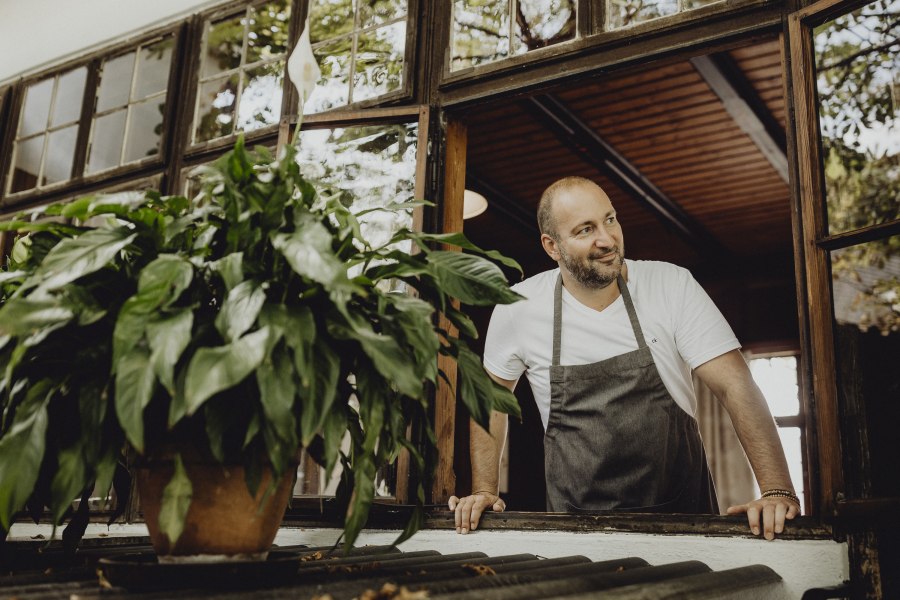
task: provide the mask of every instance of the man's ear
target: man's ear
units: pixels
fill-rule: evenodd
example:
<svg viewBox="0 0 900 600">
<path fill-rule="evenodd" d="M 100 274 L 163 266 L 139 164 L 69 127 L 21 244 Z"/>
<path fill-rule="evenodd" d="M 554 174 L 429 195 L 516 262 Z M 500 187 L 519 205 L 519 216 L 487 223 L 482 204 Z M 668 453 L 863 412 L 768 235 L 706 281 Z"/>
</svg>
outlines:
<svg viewBox="0 0 900 600">
<path fill-rule="evenodd" d="M 555 261 L 559 261 L 561 258 L 558 247 L 557 241 L 547 234 L 541 234 L 541 243 L 543 248 L 550 258 Z"/>
</svg>

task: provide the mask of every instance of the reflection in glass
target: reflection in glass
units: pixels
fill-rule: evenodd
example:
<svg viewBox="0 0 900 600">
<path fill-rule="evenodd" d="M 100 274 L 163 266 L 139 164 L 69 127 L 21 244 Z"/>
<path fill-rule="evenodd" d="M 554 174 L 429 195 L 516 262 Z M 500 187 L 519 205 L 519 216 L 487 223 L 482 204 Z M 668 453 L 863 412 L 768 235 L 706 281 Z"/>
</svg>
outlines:
<svg viewBox="0 0 900 600">
<path fill-rule="evenodd" d="M 279 122 L 282 97 L 282 88 L 284 69 L 284 63 L 279 61 L 248 70 L 245 74 L 245 84 L 241 95 L 238 122 L 238 128 L 245 131 L 250 131 Z"/>
<path fill-rule="evenodd" d="M 234 129 L 234 116 L 233 112 L 238 90 L 239 76 L 235 74 L 225 78 L 210 81 L 202 84 L 199 91 L 197 123 L 194 137 L 195 141 L 205 141 L 230 134 Z"/>
<path fill-rule="evenodd" d="M 753 378 L 761 390 L 769 406 L 772 415 L 778 417 L 793 416 L 799 414 L 799 391 L 797 381 L 797 361 L 795 356 L 785 356 L 787 357 L 756 358 L 749 361 L 749 367 Z"/>
<path fill-rule="evenodd" d="M 248 43 L 246 65 L 260 61 L 268 61 L 279 58 L 286 54 L 289 37 L 289 28 L 290 12 L 284 2 L 273 2 L 256 9 L 250 8 L 251 19 L 248 34 Z"/>
<path fill-rule="evenodd" d="M 403 67 L 403 55 L 405 44 L 405 22 L 399 22 L 392 25 L 359 34 L 353 85 L 353 101 L 359 101 L 378 96 L 399 89 L 402 83 Z"/>
<path fill-rule="evenodd" d="M 407 11 L 407 4 L 406 0 L 359 0 L 358 2 L 360 17 L 360 28 L 364 29 L 374 26 L 381 25 L 385 23 L 396 19 L 405 15 Z"/>
<path fill-rule="evenodd" d="M 347 104 L 349 100 L 349 69 L 352 39 L 348 37 L 340 39 L 333 43 L 320 46 L 314 49 L 314 55 L 320 67 L 322 76 L 306 103 L 303 110 L 307 113 L 316 113 Z"/>
<path fill-rule="evenodd" d="M 31 85 L 27 89 L 18 132 L 19 136 L 26 137 L 46 130 L 47 126 L 55 79 L 51 77 Z"/>
<path fill-rule="evenodd" d="M 59 76 L 57 87 L 53 104 L 53 111 L 50 126 L 59 126 L 78 121 L 80 117 L 84 94 L 85 83 L 87 75 L 87 67 L 82 67 L 63 74 Z"/>
<path fill-rule="evenodd" d="M 815 46 L 820 124 L 825 172 L 829 233 L 835 234 L 900 218 L 900 81 L 900 27 L 896 18 L 900 11 L 900 0 L 876 2 L 824 24 L 815 30 Z"/>
<path fill-rule="evenodd" d="M 158 98 L 136 104 L 131 107 L 130 119 L 126 143 L 124 160 L 126 163 L 143 159 L 158 154 L 163 127 L 165 104 L 164 98 Z"/>
<path fill-rule="evenodd" d="M 135 52 L 127 54 L 105 61 L 101 70 L 100 83 L 97 95 L 96 109 L 97 113 L 125 105 L 129 102 L 135 58 Z"/>
<path fill-rule="evenodd" d="M 95 119 L 92 133 L 87 168 L 87 172 L 91 173 L 118 166 L 120 162 L 121 152 L 124 136 L 126 116 L 126 110 L 122 109 Z"/>
<path fill-rule="evenodd" d="M 354 20 L 353 4 L 352 0 L 312 0 L 310 4 L 310 40 L 314 44 L 349 33 L 353 30 Z"/>
<path fill-rule="evenodd" d="M 576 0 L 475 0 L 454 0 L 453 15 L 451 70 L 456 70 L 494 61 L 575 38 L 576 34 Z"/>
<path fill-rule="evenodd" d="M 240 67 L 243 45 L 245 15 L 242 15 L 215 23 L 210 23 L 207 28 L 201 72 L 201 77 L 204 78 Z"/>
<path fill-rule="evenodd" d="M 165 92 L 167 88 L 172 54 L 174 47 L 174 39 L 170 37 L 150 46 L 141 49 L 137 77 L 133 99 L 140 100 L 154 94 Z"/>
<path fill-rule="evenodd" d="M 862 331 L 874 330 L 884 335 L 900 335 L 900 236 L 893 236 L 888 238 L 833 251 L 831 255 L 831 263 L 835 320 L 839 326 L 854 325 Z"/>
<path fill-rule="evenodd" d="M 608 0 L 608 16 L 609 28 L 612 29 L 624 27 L 648 20 L 678 13 L 680 9 L 678 0 Z"/>
<path fill-rule="evenodd" d="M 310 130 L 302 132 L 298 160 L 304 175 L 319 189 L 323 197 L 336 196 L 354 213 L 392 203 L 407 202 L 414 198 L 416 160 L 417 124 L 392 125 L 351 127 L 328 130 Z M 412 228 L 412 210 L 384 212 L 378 211 L 369 213 L 361 218 L 364 236 L 373 247 L 383 246 L 395 232 L 404 227 Z M 409 251 L 408 243 L 403 249 Z"/>
<path fill-rule="evenodd" d="M 15 152 L 12 175 L 10 179 L 9 192 L 13 193 L 27 190 L 37 187 L 45 138 L 44 134 L 17 142 Z"/>
<path fill-rule="evenodd" d="M 846 450 L 853 469 L 865 468 L 871 462 L 872 488 L 866 491 L 873 496 L 890 497 L 900 495 L 900 478 L 896 478 L 897 458 L 900 454 L 900 437 L 896 433 L 896 425 L 900 416 L 900 402 L 896 402 L 900 388 L 900 278 L 900 234 L 890 237 L 831 252 L 835 325 L 835 360 L 841 405 L 847 413 L 842 418 L 847 440 L 857 440 L 860 428 L 867 432 L 869 449 L 856 447 L 852 442 Z"/>
<path fill-rule="evenodd" d="M 52 184 L 68 180 L 71 176 L 78 126 L 75 125 L 50 132 L 47 144 L 47 154 L 43 171 L 43 184 Z"/>
</svg>

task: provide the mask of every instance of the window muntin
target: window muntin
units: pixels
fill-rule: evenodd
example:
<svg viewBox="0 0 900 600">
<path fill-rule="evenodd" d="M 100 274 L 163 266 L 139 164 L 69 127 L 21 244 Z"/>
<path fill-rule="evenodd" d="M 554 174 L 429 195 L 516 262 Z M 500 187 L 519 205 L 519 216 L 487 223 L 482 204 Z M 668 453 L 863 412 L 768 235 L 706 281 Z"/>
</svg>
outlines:
<svg viewBox="0 0 900 600">
<path fill-rule="evenodd" d="M 452 7 L 451 54 L 450 70 L 458 70 L 525 53 L 532 50 L 576 38 L 576 0 L 454 0 Z"/>
<path fill-rule="evenodd" d="M 13 148 L 13 157 L 7 187 L 7 194 L 13 194 L 68 181 L 72 175 L 75 148 L 87 74 L 87 67 L 79 67 L 39 81 L 27 86 Z"/>
<path fill-rule="evenodd" d="M 205 25 L 192 138 L 193 143 L 204 142 L 231 135 L 239 131 L 250 131 L 276 124 L 280 118 L 285 62 L 289 37 L 291 2 L 287 0 L 277 0 L 257 7 L 249 6 L 242 14 L 217 21 L 207 21 Z"/>
<path fill-rule="evenodd" d="M 900 0 L 877 0 L 857 10 L 841 16 L 816 28 L 814 32 L 814 43 L 817 72 L 817 94 L 823 157 L 825 164 L 825 186 L 829 231 L 832 235 L 900 218 L 900 80 L 900 54 L 896 51 L 900 41 L 900 32 L 895 17 L 900 13 Z"/>
<path fill-rule="evenodd" d="M 314 54 L 322 72 L 322 77 L 304 107 L 305 113 L 316 113 L 353 103 L 380 97 L 403 89 L 408 69 L 405 59 L 407 35 L 406 26 L 408 8 L 406 0 L 312 0 L 310 8 L 310 37 Z"/>
<path fill-rule="evenodd" d="M 105 60 L 101 66 L 99 87 L 97 91 L 90 143 L 85 172 L 90 174 L 142 160 L 159 154 L 165 123 L 167 88 L 174 47 L 174 38 L 170 37 L 145 44 L 126 54 Z"/>
</svg>

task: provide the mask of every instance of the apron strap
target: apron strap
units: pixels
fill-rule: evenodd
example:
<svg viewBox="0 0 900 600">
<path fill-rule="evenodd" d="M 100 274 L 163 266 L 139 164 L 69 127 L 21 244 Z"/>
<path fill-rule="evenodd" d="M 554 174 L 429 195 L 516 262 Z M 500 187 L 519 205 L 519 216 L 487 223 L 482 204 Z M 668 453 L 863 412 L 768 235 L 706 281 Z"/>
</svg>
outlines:
<svg viewBox="0 0 900 600">
<path fill-rule="evenodd" d="M 561 351 L 561 323 L 562 301 L 562 278 L 560 273 L 557 279 L 554 294 L 553 349 L 551 367 L 559 366 Z M 638 347 L 643 348 L 647 346 L 628 287 L 620 274 L 617 279 L 617 283 L 624 302 Z"/>
</svg>

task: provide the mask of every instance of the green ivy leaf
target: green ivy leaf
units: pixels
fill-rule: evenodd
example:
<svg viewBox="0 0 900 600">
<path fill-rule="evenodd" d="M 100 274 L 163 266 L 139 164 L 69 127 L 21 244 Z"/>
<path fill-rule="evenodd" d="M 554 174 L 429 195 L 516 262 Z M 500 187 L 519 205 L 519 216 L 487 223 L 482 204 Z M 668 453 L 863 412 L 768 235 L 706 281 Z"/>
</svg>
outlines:
<svg viewBox="0 0 900 600">
<path fill-rule="evenodd" d="M 143 416 L 144 410 L 150 402 L 154 391 L 156 378 L 150 360 L 150 353 L 144 346 L 136 346 L 120 360 L 116 374 L 115 391 L 115 405 L 117 417 L 126 437 L 139 453 L 143 453 L 144 445 L 144 429 Z"/>
<path fill-rule="evenodd" d="M 51 483 L 51 507 L 54 524 L 59 524 L 75 498 L 82 492 L 87 484 L 87 474 L 81 445 L 78 441 L 75 445 L 61 450 L 58 455 L 58 465 Z"/>
<path fill-rule="evenodd" d="M 296 273 L 321 284 L 328 290 L 342 289 L 351 290 L 354 288 L 348 279 L 346 266 L 335 254 L 332 248 L 332 236 L 322 223 L 309 213 L 302 213 L 297 218 L 296 230 L 292 233 L 279 233 L 272 237 L 272 244 L 285 258 Z"/>
<path fill-rule="evenodd" d="M 244 280 L 243 267 L 243 252 L 236 252 L 227 255 L 216 261 L 210 262 L 208 266 L 214 271 L 221 275 L 227 291 L 231 291 L 236 286 Z"/>
<path fill-rule="evenodd" d="M 427 249 L 427 242 L 438 243 L 457 246 L 464 249 L 492 259 L 523 274 L 523 270 L 517 261 L 496 251 L 486 251 L 469 241 L 461 232 L 437 234 L 438 233 L 414 232 L 404 229 L 397 232 L 391 242 L 410 239 L 417 243 L 420 248 Z"/>
<path fill-rule="evenodd" d="M 340 371 L 340 358 L 334 351 L 330 345 L 317 340 L 312 351 L 314 374 L 309 387 L 301 387 L 300 394 L 306 400 L 301 417 L 301 439 L 302 445 L 307 447 L 329 416 L 335 399 Z"/>
<path fill-rule="evenodd" d="M 176 454 L 174 458 L 174 471 L 171 479 L 164 489 L 160 510 L 159 519 L 160 532 L 168 537 L 171 547 L 175 546 L 183 531 L 184 523 L 192 501 L 193 490 L 191 482 L 186 471 L 180 454 Z"/>
<path fill-rule="evenodd" d="M 355 453 L 353 459 L 353 488 L 345 520 L 344 531 L 344 546 L 346 550 L 352 548 L 361 530 L 366 523 L 374 496 L 374 482 L 376 475 L 376 468 L 371 456 L 365 453 Z"/>
<path fill-rule="evenodd" d="M 279 351 L 277 346 L 270 359 L 263 362 L 255 374 L 260 392 L 260 399 L 265 415 L 265 424 L 269 426 L 276 439 L 267 440 L 270 459 L 277 473 L 281 473 L 285 471 L 298 446 L 296 419 L 293 413 L 293 404 L 296 392 L 293 380 L 293 371 L 290 359 L 286 351 Z"/>
<path fill-rule="evenodd" d="M 484 369 L 478 356 L 463 343 L 457 340 L 457 360 L 461 400 L 473 419 L 485 429 L 489 429 L 490 414 L 492 409 L 510 413 L 520 418 L 521 416 L 517 402 L 509 390 L 503 389 L 512 399 L 496 390 L 501 386 L 495 386 L 493 381 Z"/>
<path fill-rule="evenodd" d="M 228 294 L 221 309 L 216 317 L 215 324 L 217 329 L 226 341 L 230 342 L 240 337 L 253 325 L 266 299 L 265 291 L 258 283 L 252 280 L 246 280 L 235 286 Z"/>
<path fill-rule="evenodd" d="M 29 297 L 8 299 L 0 310 L 0 335 L 7 336 L 22 336 L 30 334 L 43 328 L 59 326 L 68 322 L 76 315 L 65 297 L 47 295 L 37 299 L 35 294 Z"/>
<path fill-rule="evenodd" d="M 231 343 L 220 347 L 206 347 L 198 349 L 190 361 L 185 382 L 185 403 L 187 415 L 192 415 L 202 406 L 205 401 L 217 393 L 232 387 L 241 381 L 259 367 L 265 357 L 266 346 L 271 330 L 265 327 L 255 332 L 250 333 Z"/>
</svg>

